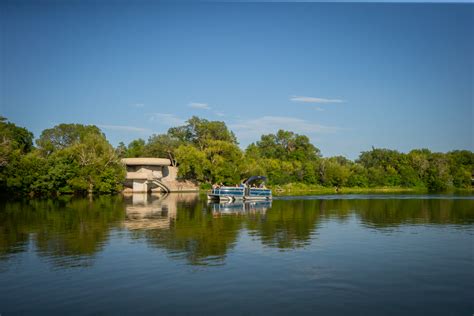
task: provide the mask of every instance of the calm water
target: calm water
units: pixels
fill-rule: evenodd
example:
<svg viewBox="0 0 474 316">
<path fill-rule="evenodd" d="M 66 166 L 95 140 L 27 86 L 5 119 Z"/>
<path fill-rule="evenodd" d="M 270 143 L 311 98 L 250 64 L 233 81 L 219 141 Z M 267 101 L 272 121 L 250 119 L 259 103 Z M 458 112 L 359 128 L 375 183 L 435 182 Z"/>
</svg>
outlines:
<svg viewBox="0 0 474 316">
<path fill-rule="evenodd" d="M 474 308 L 474 197 L 378 195 L 284 197 L 269 203 L 210 205 L 193 193 L 163 197 L 140 195 L 128 197 L 103 197 L 92 199 L 69 199 L 50 201 L 0 202 L 0 312 L 2 316 L 19 313 L 38 314 L 135 314 L 139 313 L 168 314 L 257 314 L 420 315 L 473 315 Z"/>
</svg>

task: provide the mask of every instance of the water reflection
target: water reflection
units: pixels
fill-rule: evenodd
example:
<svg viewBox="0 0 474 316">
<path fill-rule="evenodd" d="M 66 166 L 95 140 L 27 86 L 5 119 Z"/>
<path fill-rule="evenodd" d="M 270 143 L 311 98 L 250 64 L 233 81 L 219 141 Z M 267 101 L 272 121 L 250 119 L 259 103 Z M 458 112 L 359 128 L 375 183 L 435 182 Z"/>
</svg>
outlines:
<svg viewBox="0 0 474 316">
<path fill-rule="evenodd" d="M 265 221 L 251 220 L 247 221 L 246 226 L 251 235 L 259 237 L 263 245 L 272 247 L 276 247 L 280 249 L 292 249 L 302 247 L 309 244 L 311 237 L 317 228 L 317 224 L 321 213 L 321 201 L 316 200 L 307 202 L 299 201 L 278 201 L 273 201 L 272 209 L 267 212 Z"/>
<path fill-rule="evenodd" d="M 130 238 L 134 241 L 145 242 L 148 246 L 165 251 L 169 257 L 195 265 L 208 265 L 223 264 L 229 252 L 233 250 L 241 234 L 247 234 L 263 246 L 283 250 L 301 248 L 316 242 L 323 222 L 345 223 L 352 218 L 365 227 L 379 230 L 397 226 L 414 225 L 453 225 L 455 229 L 470 228 L 474 222 L 474 200 L 470 199 L 324 199 L 288 199 L 229 204 L 209 203 L 195 194 L 182 194 L 157 195 L 137 194 L 121 197 L 99 197 L 92 199 L 61 198 L 56 200 L 33 200 L 0 203 L 0 262 L 5 262 L 26 252 L 34 252 L 55 266 L 60 267 L 88 266 L 93 264 L 97 253 L 101 252 L 112 238 Z M 120 234 L 111 235 L 114 230 Z"/>
<path fill-rule="evenodd" d="M 126 215 L 122 226 L 129 230 L 146 229 L 169 229 L 172 223 L 176 218 L 178 203 L 195 203 L 198 198 L 198 194 L 139 194 L 135 193 L 133 194 L 125 195 Z"/>
<path fill-rule="evenodd" d="M 134 228 L 131 232 L 132 238 L 145 240 L 150 246 L 166 250 L 172 258 L 187 260 L 190 264 L 219 264 L 223 263 L 227 251 L 234 243 L 241 227 L 239 218 L 214 218 L 204 202 L 198 199 L 198 195 L 182 194 L 170 194 L 166 196 L 147 196 L 146 201 L 133 195 L 131 199 L 127 200 L 127 219 L 124 226 Z"/>
<path fill-rule="evenodd" d="M 225 215 L 244 215 L 260 213 L 261 214 L 265 214 L 268 209 L 272 207 L 272 201 L 234 201 L 236 202 L 225 203 L 221 203 L 209 202 L 207 206 L 211 209 L 214 216 Z"/>
<path fill-rule="evenodd" d="M 55 200 L 31 200 L 2 203 L 0 207 L 0 260 L 9 259 L 12 255 L 26 251 L 30 248 L 40 256 L 49 260 L 55 265 L 64 267 L 89 265 L 91 257 L 101 250 L 108 238 L 110 228 L 116 226 L 123 218 L 121 197 L 99 197 L 93 200 L 85 199 L 75 199 L 67 197 Z"/>
</svg>

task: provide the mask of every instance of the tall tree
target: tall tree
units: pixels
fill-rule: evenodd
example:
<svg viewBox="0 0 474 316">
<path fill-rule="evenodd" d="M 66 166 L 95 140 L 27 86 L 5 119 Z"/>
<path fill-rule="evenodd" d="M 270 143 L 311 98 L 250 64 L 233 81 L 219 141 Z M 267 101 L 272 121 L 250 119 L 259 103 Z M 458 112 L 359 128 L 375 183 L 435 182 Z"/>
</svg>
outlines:
<svg viewBox="0 0 474 316">
<path fill-rule="evenodd" d="M 314 160 L 320 157 L 320 150 L 312 144 L 307 136 L 297 134 L 290 131 L 279 130 L 276 134 L 272 134 L 262 135 L 260 141 L 257 141 L 255 145 L 258 149 L 261 157 L 281 159 L 289 161 L 296 160 L 302 161 L 307 160 Z"/>
<path fill-rule="evenodd" d="M 60 124 L 52 128 L 44 130 L 41 134 L 39 139 L 36 142 L 39 148 L 46 156 L 58 150 L 61 150 L 85 140 L 85 138 L 94 135 L 105 137 L 97 126 L 92 125 L 72 124 Z"/>
<path fill-rule="evenodd" d="M 178 139 L 185 143 L 192 143 L 197 146 L 200 150 L 204 150 L 210 141 L 214 140 L 218 140 L 237 144 L 237 140 L 233 132 L 229 130 L 224 122 L 218 121 L 210 121 L 194 116 L 188 120 L 186 125 L 168 129 L 169 135 Z"/>
</svg>

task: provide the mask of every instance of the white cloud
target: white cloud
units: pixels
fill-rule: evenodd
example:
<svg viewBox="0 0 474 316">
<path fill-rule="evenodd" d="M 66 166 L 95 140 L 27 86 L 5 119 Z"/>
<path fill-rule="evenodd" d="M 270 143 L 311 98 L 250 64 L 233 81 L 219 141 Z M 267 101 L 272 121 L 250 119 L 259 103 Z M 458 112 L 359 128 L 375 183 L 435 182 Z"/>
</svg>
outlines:
<svg viewBox="0 0 474 316">
<path fill-rule="evenodd" d="M 320 112 L 324 111 L 324 109 L 320 107 L 314 107 L 315 110 Z"/>
<path fill-rule="evenodd" d="M 142 103 L 136 103 L 131 105 L 134 107 L 138 108 L 142 108 L 146 105 Z"/>
<path fill-rule="evenodd" d="M 214 112 L 215 115 L 220 117 L 224 117 L 226 115 L 222 112 Z"/>
<path fill-rule="evenodd" d="M 339 99 L 331 99 L 314 97 L 300 96 L 294 96 L 290 98 L 290 100 L 295 102 L 312 103 L 342 103 L 346 101 Z"/>
<path fill-rule="evenodd" d="M 149 129 L 145 128 L 136 127 L 132 126 L 118 125 L 97 125 L 99 128 L 107 130 L 118 131 L 128 132 L 145 133 L 149 133 L 150 131 Z"/>
<path fill-rule="evenodd" d="M 183 125 L 185 122 L 185 120 L 180 118 L 173 114 L 163 113 L 151 113 L 150 116 L 149 120 L 159 122 L 165 125 L 173 127 L 176 126 Z"/>
<path fill-rule="evenodd" d="M 228 125 L 236 134 L 239 139 L 250 141 L 254 141 L 260 138 L 262 134 L 276 133 L 280 129 L 288 130 L 300 134 L 311 135 L 323 133 L 332 133 L 341 130 L 341 128 L 333 126 L 326 126 L 315 123 L 313 123 L 303 119 L 292 117 L 268 116 L 262 116 L 264 117 L 244 121 L 240 121 Z"/>
<path fill-rule="evenodd" d="M 202 103 L 192 102 L 188 104 L 188 106 L 193 108 L 200 109 L 209 110 L 212 108 L 206 103 Z"/>
</svg>

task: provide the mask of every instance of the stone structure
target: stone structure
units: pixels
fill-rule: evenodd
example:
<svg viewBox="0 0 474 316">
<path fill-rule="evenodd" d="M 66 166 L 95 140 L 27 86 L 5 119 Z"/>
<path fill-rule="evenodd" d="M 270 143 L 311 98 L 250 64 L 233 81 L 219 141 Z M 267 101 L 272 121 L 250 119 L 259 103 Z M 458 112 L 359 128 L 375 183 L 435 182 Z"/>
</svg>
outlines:
<svg viewBox="0 0 474 316">
<path fill-rule="evenodd" d="M 127 192 L 171 192 L 194 191 L 198 191 L 198 186 L 191 181 L 177 180 L 178 167 L 172 165 L 171 159 L 161 158 L 124 158 L 121 162 L 125 164 L 127 171 L 125 186 Z"/>
</svg>

